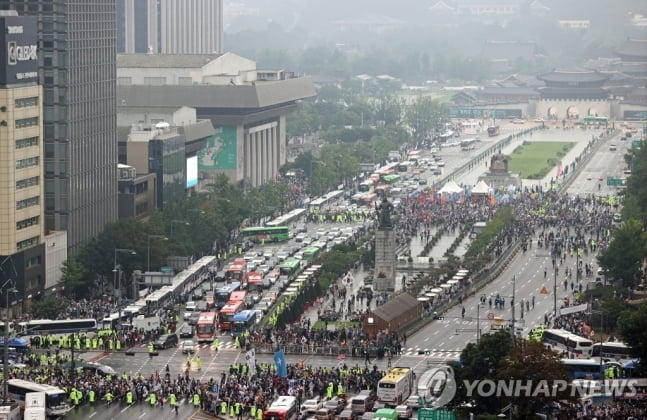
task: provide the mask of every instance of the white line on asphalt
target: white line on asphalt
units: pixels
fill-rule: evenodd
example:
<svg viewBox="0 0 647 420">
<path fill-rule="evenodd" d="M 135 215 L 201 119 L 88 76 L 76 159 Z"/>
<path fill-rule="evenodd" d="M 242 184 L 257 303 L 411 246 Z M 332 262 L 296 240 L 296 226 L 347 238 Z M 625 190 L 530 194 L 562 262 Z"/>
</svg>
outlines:
<svg viewBox="0 0 647 420">
<path fill-rule="evenodd" d="M 138 418 L 140 419 L 146 415 L 148 414 L 144 412 L 144 413 L 141 414 Z"/>
<path fill-rule="evenodd" d="M 87 417 L 90 418 L 97 414 L 96 410 L 95 412 L 94 412 Z"/>
<path fill-rule="evenodd" d="M 430 338 L 431 337 L 426 337 L 424 340 L 425 342 L 429 340 Z"/>
</svg>

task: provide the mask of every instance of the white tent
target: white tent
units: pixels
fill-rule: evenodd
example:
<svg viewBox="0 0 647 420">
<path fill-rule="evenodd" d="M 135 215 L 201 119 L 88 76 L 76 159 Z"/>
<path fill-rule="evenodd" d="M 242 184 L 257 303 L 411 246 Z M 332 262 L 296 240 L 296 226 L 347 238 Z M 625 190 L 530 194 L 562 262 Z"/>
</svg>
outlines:
<svg viewBox="0 0 647 420">
<path fill-rule="evenodd" d="M 462 193 L 463 189 L 453 180 L 451 180 L 446 183 L 438 192 L 438 194 L 455 194 Z"/>
<path fill-rule="evenodd" d="M 471 191 L 472 194 L 477 194 L 484 195 L 489 194 L 490 191 L 490 187 L 482 180 L 480 180 L 474 187 Z"/>
</svg>

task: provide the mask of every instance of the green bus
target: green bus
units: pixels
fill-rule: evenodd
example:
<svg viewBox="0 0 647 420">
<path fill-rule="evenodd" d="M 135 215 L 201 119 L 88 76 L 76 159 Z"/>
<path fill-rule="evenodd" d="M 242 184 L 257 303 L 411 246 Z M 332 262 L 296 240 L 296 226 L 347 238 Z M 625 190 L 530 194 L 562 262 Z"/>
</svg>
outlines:
<svg viewBox="0 0 647 420">
<path fill-rule="evenodd" d="M 259 243 L 272 242 L 281 242 L 289 240 L 289 233 L 288 226 L 273 226 L 269 227 L 251 227 L 243 229 L 241 233 L 242 238 L 250 241 Z"/>
<path fill-rule="evenodd" d="M 294 258 L 288 258 L 279 266 L 280 274 L 288 276 L 289 280 L 291 281 L 295 279 L 299 273 L 301 268 L 301 260 Z"/>
<path fill-rule="evenodd" d="M 588 115 L 583 118 L 583 122 L 586 124 L 594 124 L 605 125 L 605 126 L 609 124 L 609 119 L 606 117 L 600 117 L 592 115 Z"/>
<path fill-rule="evenodd" d="M 319 247 L 313 246 L 311 246 L 306 248 L 303 252 L 303 260 L 310 262 L 312 262 L 316 260 L 321 250 Z"/>
</svg>

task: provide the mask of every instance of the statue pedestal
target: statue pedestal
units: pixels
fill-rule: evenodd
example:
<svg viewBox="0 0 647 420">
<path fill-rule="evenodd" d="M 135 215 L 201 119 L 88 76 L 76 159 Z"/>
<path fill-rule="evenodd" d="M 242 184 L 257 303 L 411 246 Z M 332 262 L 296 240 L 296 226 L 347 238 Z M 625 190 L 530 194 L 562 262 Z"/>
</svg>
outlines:
<svg viewBox="0 0 647 420">
<path fill-rule="evenodd" d="M 396 262 L 395 251 L 395 233 L 392 227 L 379 227 L 376 232 L 375 241 L 375 270 L 373 282 L 373 287 L 375 291 L 395 291 Z"/>
</svg>

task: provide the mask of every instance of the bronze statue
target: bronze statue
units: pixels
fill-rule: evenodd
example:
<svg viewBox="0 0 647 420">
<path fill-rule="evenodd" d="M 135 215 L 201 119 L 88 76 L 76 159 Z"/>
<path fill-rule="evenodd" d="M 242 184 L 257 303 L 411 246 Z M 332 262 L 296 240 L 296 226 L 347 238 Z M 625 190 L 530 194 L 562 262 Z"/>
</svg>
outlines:
<svg viewBox="0 0 647 420">
<path fill-rule="evenodd" d="M 391 213 L 395 207 L 388 200 L 385 196 L 382 200 L 381 204 L 376 207 L 378 213 L 379 227 L 393 227 L 391 217 Z"/>
</svg>

